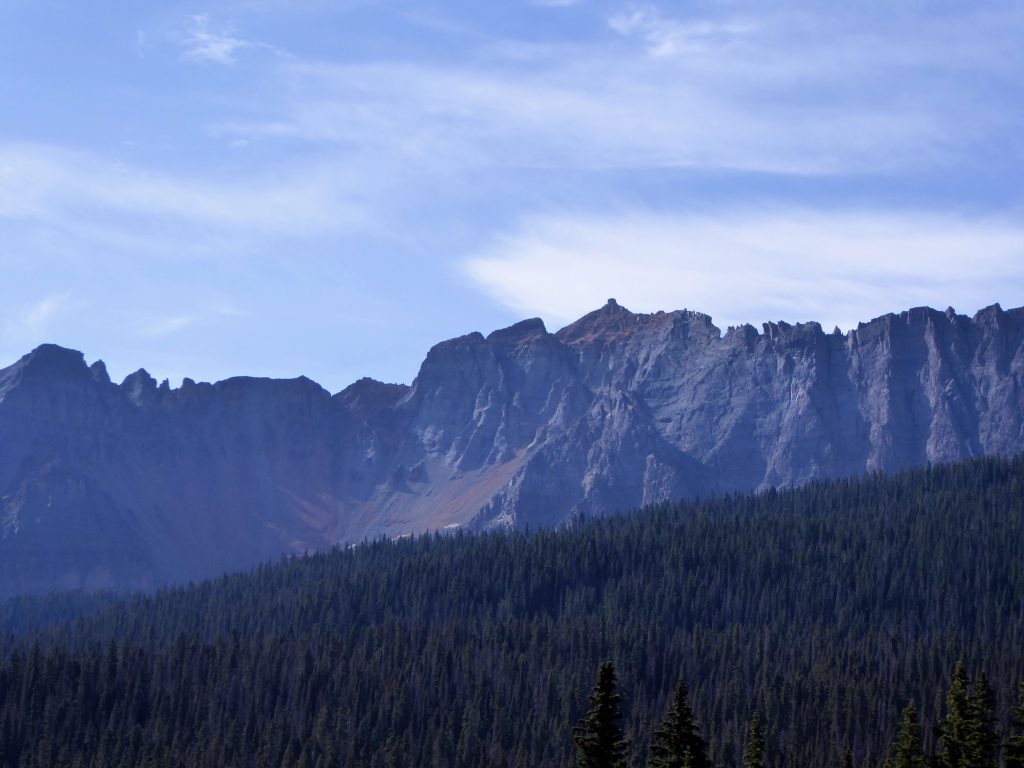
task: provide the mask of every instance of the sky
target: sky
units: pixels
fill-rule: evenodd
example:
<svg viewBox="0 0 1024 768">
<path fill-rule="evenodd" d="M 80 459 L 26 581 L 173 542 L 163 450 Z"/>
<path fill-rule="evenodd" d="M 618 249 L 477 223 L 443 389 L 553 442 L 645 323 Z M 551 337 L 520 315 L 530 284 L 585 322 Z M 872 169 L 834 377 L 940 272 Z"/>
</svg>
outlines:
<svg viewBox="0 0 1024 768">
<path fill-rule="evenodd" d="M 362 376 L 409 383 L 430 346 L 444 339 L 540 316 L 552 331 L 613 298 L 635 312 L 691 308 L 711 315 L 718 326 L 813 320 L 845 330 L 884 313 L 924 305 L 971 314 L 988 305 L 1024 306 L 1024 6 L 1019 2 L 728 0 L 641 2 L 610 0 L 393 0 L 104 0 L 0 0 L 0 367 L 48 341 L 103 359 L 116 380 L 143 366 L 159 379 L 219 380 L 233 375 L 308 376 L 334 392 Z"/>
</svg>

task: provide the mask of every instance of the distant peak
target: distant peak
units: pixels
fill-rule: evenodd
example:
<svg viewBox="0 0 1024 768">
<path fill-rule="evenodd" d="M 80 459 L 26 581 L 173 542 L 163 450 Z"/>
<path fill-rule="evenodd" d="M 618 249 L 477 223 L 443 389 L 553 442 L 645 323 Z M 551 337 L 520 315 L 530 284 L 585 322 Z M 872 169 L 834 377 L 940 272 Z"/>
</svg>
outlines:
<svg viewBox="0 0 1024 768">
<path fill-rule="evenodd" d="M 95 381 L 102 384 L 110 384 L 111 380 L 105 364 L 102 360 L 96 360 L 89 368 L 89 369 Z"/>
<path fill-rule="evenodd" d="M 598 312 L 633 315 L 633 313 L 628 309 L 619 304 L 615 298 L 609 298 L 603 307 Z"/>
<path fill-rule="evenodd" d="M 568 342 L 600 338 L 610 338 L 626 333 L 635 328 L 640 316 L 621 306 L 614 298 L 610 298 L 604 306 L 585 315 L 575 322 L 557 332 L 558 338 Z"/>
<path fill-rule="evenodd" d="M 350 408 L 379 409 L 394 406 L 409 390 L 408 385 L 382 382 L 365 376 L 333 396 L 337 399 L 347 404 Z"/>
<path fill-rule="evenodd" d="M 153 398 L 157 392 L 157 382 L 145 369 L 140 369 L 125 378 L 120 385 L 121 389 L 130 400 L 138 405 L 144 404 Z"/>
<path fill-rule="evenodd" d="M 58 345 L 48 343 L 36 347 L 33 351 L 21 358 L 16 365 L 28 373 L 47 376 L 76 375 L 89 370 L 87 366 L 82 352 L 62 347 Z"/>
<path fill-rule="evenodd" d="M 544 322 L 539 318 L 531 318 L 502 329 L 496 330 L 487 336 L 487 341 L 517 344 L 528 342 L 548 335 Z"/>
</svg>

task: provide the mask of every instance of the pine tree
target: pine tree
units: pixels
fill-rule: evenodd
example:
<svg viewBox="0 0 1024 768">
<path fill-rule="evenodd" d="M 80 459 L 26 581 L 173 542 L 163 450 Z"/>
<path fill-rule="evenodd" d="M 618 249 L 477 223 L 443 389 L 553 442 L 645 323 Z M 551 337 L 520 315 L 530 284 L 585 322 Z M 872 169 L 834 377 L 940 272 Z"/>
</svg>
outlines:
<svg viewBox="0 0 1024 768">
<path fill-rule="evenodd" d="M 651 748 L 650 768 L 710 768 L 711 764 L 707 755 L 707 744 L 701 736 L 691 708 L 688 701 L 688 691 L 685 679 L 681 678 L 676 687 L 671 708 L 660 728 L 654 733 Z"/>
<path fill-rule="evenodd" d="M 1012 734 L 1006 742 L 1005 759 L 1005 768 L 1024 768 L 1024 682 L 1020 682 L 1018 693 L 1018 704 L 1012 708 L 1012 718 L 1011 722 Z"/>
<path fill-rule="evenodd" d="M 840 763 L 840 768 L 854 768 L 853 755 L 851 747 L 847 746 L 844 751 L 843 756 Z"/>
<path fill-rule="evenodd" d="M 765 751 L 765 740 L 762 732 L 761 719 L 759 712 L 755 712 L 750 722 L 747 742 L 744 750 L 743 761 L 744 768 L 763 768 L 763 762 Z"/>
<path fill-rule="evenodd" d="M 983 673 L 973 688 L 968 704 L 969 719 L 968 724 L 968 761 L 971 768 L 996 768 L 999 741 L 992 727 L 994 717 L 995 699 L 994 694 Z"/>
<path fill-rule="evenodd" d="M 575 729 L 574 740 L 578 755 L 577 768 L 626 768 L 628 744 L 619 725 L 622 715 L 620 705 L 622 698 L 616 691 L 617 684 L 614 666 L 611 661 L 604 661 L 599 668 L 598 680 L 589 699 L 591 708 Z"/>
<path fill-rule="evenodd" d="M 946 695 L 946 715 L 941 724 L 940 732 L 942 747 L 939 763 L 940 768 L 971 768 L 969 761 L 970 751 L 968 744 L 971 718 L 968 682 L 965 664 L 961 659 L 956 665 L 951 685 Z"/>
<path fill-rule="evenodd" d="M 917 713 L 913 703 L 908 703 L 903 712 L 902 718 L 898 733 L 890 749 L 890 755 L 885 764 L 885 768 L 927 768 L 928 762 L 923 750 Z"/>
</svg>

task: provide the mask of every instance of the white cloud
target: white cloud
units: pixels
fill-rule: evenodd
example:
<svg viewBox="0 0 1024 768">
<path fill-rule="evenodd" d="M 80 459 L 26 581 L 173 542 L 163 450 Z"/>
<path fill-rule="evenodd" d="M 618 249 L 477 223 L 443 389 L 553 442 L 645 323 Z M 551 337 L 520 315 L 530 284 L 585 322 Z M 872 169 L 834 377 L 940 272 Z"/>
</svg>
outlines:
<svg viewBox="0 0 1024 768">
<path fill-rule="evenodd" d="M 674 56 L 684 53 L 699 53 L 723 47 L 752 32 L 755 28 L 752 23 L 735 19 L 713 20 L 706 19 L 684 22 L 664 17 L 654 6 L 633 6 L 630 10 L 610 17 L 609 25 L 614 31 L 626 36 L 639 35 L 644 41 L 651 56 L 662 57 Z"/>
<path fill-rule="evenodd" d="M 719 327 L 772 320 L 820 321 L 829 331 L 834 324 L 846 329 L 886 312 L 922 304 L 971 312 L 1000 300 L 1005 306 L 1024 305 L 1024 224 L 924 213 L 834 212 L 794 209 L 767 211 L 738 211 L 717 215 L 655 215 L 629 212 L 612 215 L 568 215 L 528 220 L 465 264 L 468 274 L 479 287 L 520 315 L 539 315 L 557 324 L 571 321 L 613 297 L 636 312 L 688 308 L 712 314 Z"/>
<path fill-rule="evenodd" d="M 272 118 L 221 123 L 217 130 L 237 138 L 268 137 L 337 145 L 345 151 L 375 151 L 383 158 L 400 158 L 403 167 L 529 166 L 592 168 L 707 168 L 800 174 L 883 173 L 899 169 L 943 166 L 968 156 L 984 142 L 1002 141 L 1024 125 L 1020 114 L 1006 112 L 1004 98 L 987 98 L 977 82 L 1007 80 L 1023 63 L 1018 34 L 1024 34 L 1024 17 L 963 13 L 955 17 L 915 18 L 913 29 L 906 20 L 886 18 L 892 29 L 871 20 L 799 13 L 760 14 L 755 24 L 740 12 L 674 20 L 646 6 L 635 6 L 609 22 L 629 42 L 635 38 L 641 45 L 607 45 L 607 41 L 544 46 L 544 56 L 518 54 L 495 60 L 496 44 L 458 66 L 390 61 L 353 65 L 288 62 L 279 80 L 287 89 L 267 99 Z"/>
<path fill-rule="evenodd" d="M 0 218 L 45 220 L 84 232 L 100 224 L 105 215 L 125 217 L 120 225 L 126 234 L 138 225 L 158 221 L 185 223 L 210 230 L 278 234 L 308 234 L 352 226 L 365 219 L 360 206 L 346 195 L 357 183 L 338 169 L 299 167 L 289 173 L 218 181 L 149 171 L 91 154 L 38 145 L 0 145 Z"/>
<path fill-rule="evenodd" d="M 197 14 L 190 19 L 190 25 L 182 37 L 180 44 L 183 49 L 183 57 L 189 60 L 208 63 L 229 64 L 234 63 L 236 52 L 254 46 L 252 42 L 235 36 L 230 30 L 213 31 L 208 14 Z"/>
</svg>

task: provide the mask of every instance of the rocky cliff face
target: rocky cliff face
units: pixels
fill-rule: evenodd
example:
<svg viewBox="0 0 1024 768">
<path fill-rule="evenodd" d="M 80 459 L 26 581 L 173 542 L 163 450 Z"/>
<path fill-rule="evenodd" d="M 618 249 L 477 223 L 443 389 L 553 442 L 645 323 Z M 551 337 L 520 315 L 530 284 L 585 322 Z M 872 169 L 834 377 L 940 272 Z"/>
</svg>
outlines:
<svg viewBox="0 0 1024 768">
<path fill-rule="evenodd" d="M 241 378 L 169 389 L 141 371 L 114 385 L 101 362 L 88 367 L 81 353 L 45 344 L 0 373 L 0 596 L 64 588 L 145 588 L 251 565 L 281 555 L 385 536 L 457 527 L 541 526 L 683 496 L 797 484 L 808 480 L 1024 450 L 1024 309 L 985 308 L 973 318 L 924 308 L 876 319 L 846 334 L 824 333 L 818 324 L 744 326 L 721 333 L 706 315 L 686 311 L 636 315 L 612 302 L 552 335 L 539 320 L 528 320 L 485 337 L 476 333 L 439 344 L 430 350 L 412 387 L 361 380 L 334 396 L 306 378 L 282 381 Z"/>
</svg>

